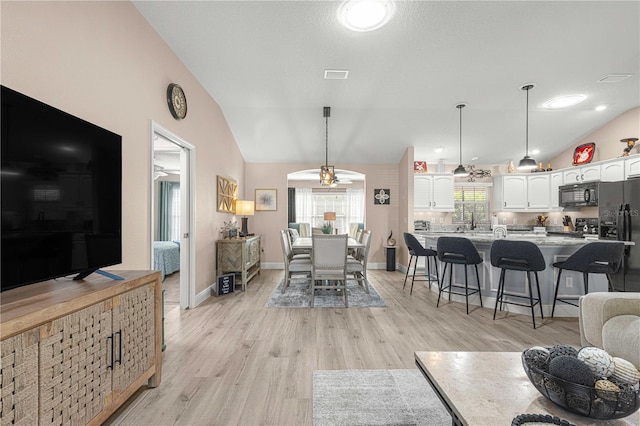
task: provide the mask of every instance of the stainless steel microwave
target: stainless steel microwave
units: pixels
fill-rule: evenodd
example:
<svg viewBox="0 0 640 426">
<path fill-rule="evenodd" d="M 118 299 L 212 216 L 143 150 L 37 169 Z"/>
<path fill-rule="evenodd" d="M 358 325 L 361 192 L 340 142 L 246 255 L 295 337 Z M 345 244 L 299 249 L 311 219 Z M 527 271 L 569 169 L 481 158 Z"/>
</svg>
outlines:
<svg viewBox="0 0 640 426">
<path fill-rule="evenodd" d="M 575 207 L 598 206 L 598 194 L 599 182 L 590 182 L 586 183 L 582 183 L 565 185 L 559 187 L 559 203 L 561 207 Z"/>
</svg>

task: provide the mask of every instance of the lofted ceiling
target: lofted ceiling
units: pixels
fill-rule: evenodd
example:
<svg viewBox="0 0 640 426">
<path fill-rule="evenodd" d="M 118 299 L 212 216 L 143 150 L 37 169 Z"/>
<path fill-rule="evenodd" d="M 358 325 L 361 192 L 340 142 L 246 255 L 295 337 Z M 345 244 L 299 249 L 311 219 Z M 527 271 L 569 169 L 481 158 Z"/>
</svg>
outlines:
<svg viewBox="0 0 640 426">
<path fill-rule="evenodd" d="M 541 151 L 532 157 L 545 162 L 622 113 L 640 104 L 640 1 L 395 1 L 395 14 L 387 25 L 370 33 L 347 30 L 336 18 L 341 1 L 134 1 L 135 6 L 221 107 L 246 162 L 325 162 L 325 124 L 321 107 L 332 106 L 329 122 L 329 163 L 398 163 L 408 146 L 415 146 L 415 159 L 436 162 L 458 163 L 460 130 L 458 102 L 469 104 L 463 110 L 462 143 L 463 163 L 500 164 L 523 157 L 525 146 L 526 93 L 519 88 L 528 83 L 536 84 L 529 94 L 529 149 Z M 555 96 L 577 93 L 587 95 L 585 102 L 563 110 L 546 110 L 541 104 Z M 325 69 L 349 70 L 348 80 L 324 80 Z M 608 74 L 632 74 L 618 84 L 597 82 Z M 598 113 L 594 107 L 607 104 L 607 109 Z"/>
</svg>

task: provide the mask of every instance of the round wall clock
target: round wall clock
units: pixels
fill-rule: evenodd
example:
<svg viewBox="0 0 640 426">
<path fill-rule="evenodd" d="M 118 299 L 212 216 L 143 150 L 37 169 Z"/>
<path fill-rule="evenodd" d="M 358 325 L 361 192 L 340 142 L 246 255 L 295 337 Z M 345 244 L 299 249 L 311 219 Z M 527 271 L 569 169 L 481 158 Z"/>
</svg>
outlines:
<svg viewBox="0 0 640 426">
<path fill-rule="evenodd" d="M 167 89 L 167 101 L 169 109 L 172 115 L 175 119 L 180 120 L 185 118 L 187 113 L 187 104 L 186 97 L 183 90 L 180 85 L 174 83 L 170 83 Z"/>
</svg>

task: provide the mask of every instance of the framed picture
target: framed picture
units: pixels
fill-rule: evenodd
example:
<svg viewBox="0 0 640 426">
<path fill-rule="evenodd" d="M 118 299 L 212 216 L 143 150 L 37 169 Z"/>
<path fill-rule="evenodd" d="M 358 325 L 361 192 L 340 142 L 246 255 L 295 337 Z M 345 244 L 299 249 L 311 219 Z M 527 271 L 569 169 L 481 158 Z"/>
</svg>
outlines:
<svg viewBox="0 0 640 426">
<path fill-rule="evenodd" d="M 255 189 L 255 211 L 277 211 L 277 189 Z"/>
<path fill-rule="evenodd" d="M 390 203 L 390 190 L 388 189 L 374 189 L 374 205 L 389 205 Z"/>
<path fill-rule="evenodd" d="M 237 183 L 234 181 L 219 175 L 217 177 L 217 203 L 216 207 L 218 212 L 235 213 L 235 202 L 238 196 Z"/>
<path fill-rule="evenodd" d="M 426 173 L 427 171 L 427 165 L 426 161 L 414 161 L 414 165 L 413 170 L 414 168 L 414 173 Z"/>
</svg>

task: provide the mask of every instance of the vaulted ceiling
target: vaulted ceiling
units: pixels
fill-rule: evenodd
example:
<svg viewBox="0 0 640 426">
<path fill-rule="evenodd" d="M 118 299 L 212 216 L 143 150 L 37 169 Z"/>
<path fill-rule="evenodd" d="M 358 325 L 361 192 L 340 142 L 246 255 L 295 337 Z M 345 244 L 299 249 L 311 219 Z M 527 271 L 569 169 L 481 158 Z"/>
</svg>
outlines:
<svg viewBox="0 0 640 426">
<path fill-rule="evenodd" d="M 535 157 L 544 162 L 620 114 L 640 104 L 640 1 L 395 1 L 395 14 L 386 26 L 372 32 L 354 32 L 344 27 L 336 16 L 342 1 L 135 1 L 135 6 L 221 107 L 243 155 L 247 162 L 325 162 L 325 124 L 321 107 L 332 106 L 329 122 L 329 163 L 397 163 L 408 146 L 415 146 L 416 160 L 459 162 L 460 117 L 455 105 L 464 101 L 462 136 L 464 163 L 503 163 L 523 157 L 525 148 L 526 93 L 519 88 L 528 82 L 536 84 L 529 94 L 529 148 L 541 150 Z M 541 104 L 556 96 L 577 93 L 587 95 L 586 100 L 573 107 L 560 110 L 546 110 Z M 348 80 L 327 80 L 322 77 L 326 69 L 349 70 Z M 632 74 L 618 83 L 598 82 L 609 74 Z M 597 105 L 607 105 L 607 110 L 595 111 Z"/>
</svg>

